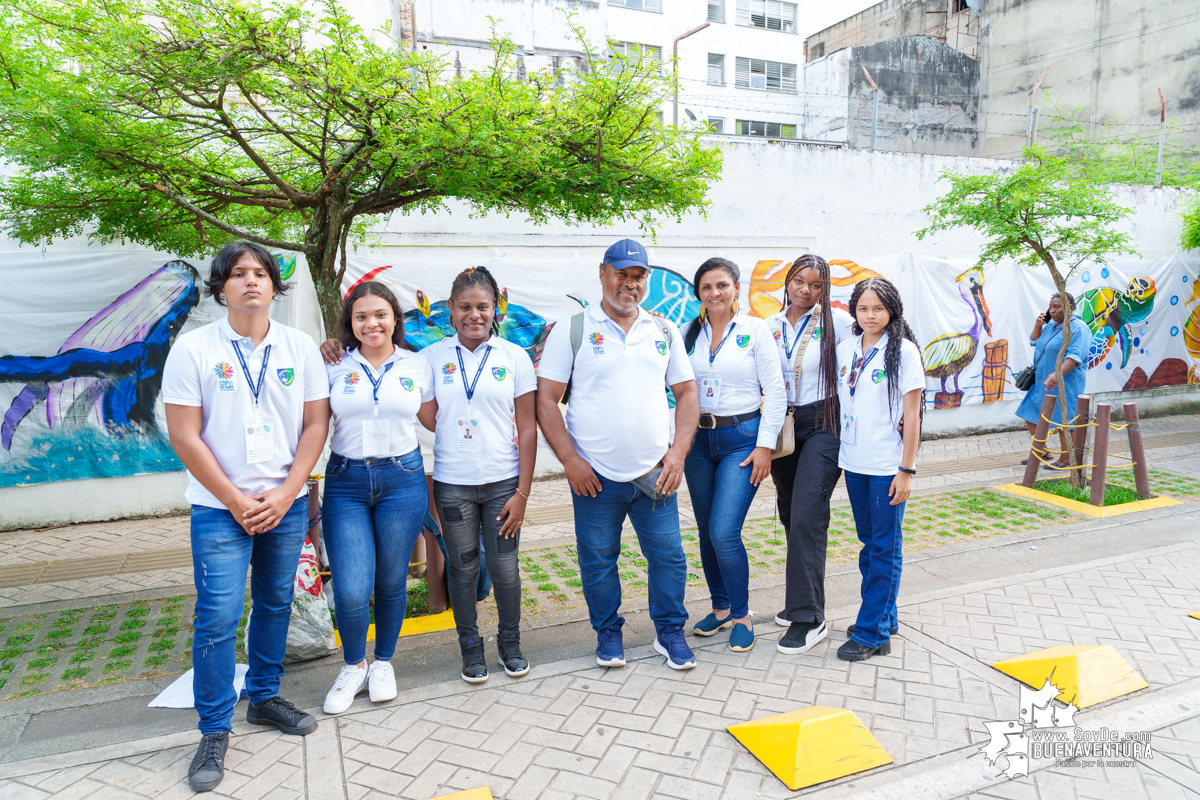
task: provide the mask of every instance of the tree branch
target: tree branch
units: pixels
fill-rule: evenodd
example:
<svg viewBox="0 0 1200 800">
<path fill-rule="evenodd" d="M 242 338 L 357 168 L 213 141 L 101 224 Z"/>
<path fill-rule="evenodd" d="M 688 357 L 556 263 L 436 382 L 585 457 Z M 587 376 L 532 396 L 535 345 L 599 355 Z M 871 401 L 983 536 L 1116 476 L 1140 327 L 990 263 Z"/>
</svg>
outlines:
<svg viewBox="0 0 1200 800">
<path fill-rule="evenodd" d="M 231 235 L 257 243 L 267 247 L 296 251 L 304 251 L 303 246 L 290 242 L 272 239 L 252 233 L 234 226 L 209 213 L 178 195 L 171 189 L 165 185 L 156 183 L 151 186 L 169 200 L 198 217 L 214 227 Z"/>
</svg>

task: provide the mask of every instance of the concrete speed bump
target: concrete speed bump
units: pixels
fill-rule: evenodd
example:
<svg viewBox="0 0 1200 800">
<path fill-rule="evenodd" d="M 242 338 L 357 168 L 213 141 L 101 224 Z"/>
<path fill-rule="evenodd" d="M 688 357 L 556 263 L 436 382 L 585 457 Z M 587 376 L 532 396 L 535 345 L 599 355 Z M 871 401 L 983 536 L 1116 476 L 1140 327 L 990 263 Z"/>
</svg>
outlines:
<svg viewBox="0 0 1200 800">
<path fill-rule="evenodd" d="M 730 726 L 726 729 L 792 791 L 892 763 L 892 759 L 851 710 L 814 706 L 808 708 Z"/>
<path fill-rule="evenodd" d="M 433 800 L 494 800 L 493 796 L 488 787 L 480 787 L 462 791 L 447 795 L 439 796 Z"/>
<path fill-rule="evenodd" d="M 1036 689 L 1043 687 L 1048 679 L 1059 689 L 1058 699 L 1064 703 L 1073 703 L 1078 708 L 1083 708 L 1148 687 L 1143 678 L 1110 645 L 1088 645 L 1084 646 L 1058 646 L 993 663 L 994 668 Z"/>
<path fill-rule="evenodd" d="M 1189 616 L 1196 619 L 1200 619 L 1200 611 L 1199 611 L 1189 614 Z"/>
</svg>

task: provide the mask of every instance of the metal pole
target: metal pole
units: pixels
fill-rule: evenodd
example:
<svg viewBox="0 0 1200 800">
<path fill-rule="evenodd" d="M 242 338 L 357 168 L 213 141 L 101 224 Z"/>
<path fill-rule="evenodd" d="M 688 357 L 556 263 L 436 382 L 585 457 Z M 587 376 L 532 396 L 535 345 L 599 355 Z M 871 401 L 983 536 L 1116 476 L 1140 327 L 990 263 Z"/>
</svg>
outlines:
<svg viewBox="0 0 1200 800">
<path fill-rule="evenodd" d="M 1158 146 L 1156 176 L 1155 184 L 1156 188 L 1161 187 L 1163 153 L 1165 137 L 1165 98 L 1161 86 L 1158 90 L 1160 101 L 1160 134 Z"/>
<path fill-rule="evenodd" d="M 1147 463 L 1144 448 L 1137 405 L 1132 403 L 1125 403 L 1123 407 L 1127 426 L 1127 432 L 1137 491 L 1139 499 L 1150 499 L 1152 495 L 1149 483 Z"/>
<path fill-rule="evenodd" d="M 1094 506 L 1102 507 L 1105 493 L 1111 414 L 1111 404 L 1103 403 L 1097 403 L 1095 417 L 1097 425 L 1093 450 L 1093 467 L 1089 503 Z"/>
<path fill-rule="evenodd" d="M 673 126 L 678 128 L 678 43 L 682 40 L 708 27 L 711 23 L 706 22 L 687 31 L 674 39 L 672 52 L 673 62 Z"/>
<path fill-rule="evenodd" d="M 1039 116 L 1039 108 L 1032 108 L 1031 128 L 1029 142 L 1029 146 L 1033 145 L 1036 139 L 1036 135 Z"/>
<path fill-rule="evenodd" d="M 872 122 L 870 149 L 872 152 L 875 148 L 877 129 L 878 103 L 879 99 L 879 90 L 865 66 L 859 66 L 873 91 L 873 99 Z"/>
<path fill-rule="evenodd" d="M 1031 443 L 1031 449 L 1022 483 L 1026 488 L 1033 488 L 1041 463 L 1038 457 L 1039 446 L 1042 452 L 1048 454 L 1046 438 L 1048 438 L 1049 421 L 1052 417 L 1057 399 L 1055 394 L 1047 393 L 1044 397 L 1034 436 L 1035 441 Z"/>
<path fill-rule="evenodd" d="M 1037 112 L 1032 105 L 1032 98 L 1035 91 L 1039 88 L 1052 69 L 1048 67 L 1039 79 L 1031 88 L 1028 95 L 1027 126 L 1027 146 L 1032 146 L 1034 138 L 1036 134 L 1036 118 Z"/>
</svg>

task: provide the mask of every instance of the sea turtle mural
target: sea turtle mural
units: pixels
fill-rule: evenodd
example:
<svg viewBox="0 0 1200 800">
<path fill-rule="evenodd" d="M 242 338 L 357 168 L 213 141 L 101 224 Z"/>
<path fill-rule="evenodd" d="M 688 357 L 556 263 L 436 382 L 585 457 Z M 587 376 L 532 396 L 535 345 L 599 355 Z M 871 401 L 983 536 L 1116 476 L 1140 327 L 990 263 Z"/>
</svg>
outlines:
<svg viewBox="0 0 1200 800">
<path fill-rule="evenodd" d="M 1078 310 L 1092 334 L 1086 368 L 1090 369 L 1100 364 L 1107 358 L 1115 343 L 1119 341 L 1122 355 L 1121 368 L 1126 368 L 1135 342 L 1130 326 L 1147 319 L 1153 309 L 1156 290 L 1154 281 L 1147 276 L 1138 276 L 1131 279 L 1123 290 L 1106 287 L 1086 291 L 1078 301 Z"/>
</svg>

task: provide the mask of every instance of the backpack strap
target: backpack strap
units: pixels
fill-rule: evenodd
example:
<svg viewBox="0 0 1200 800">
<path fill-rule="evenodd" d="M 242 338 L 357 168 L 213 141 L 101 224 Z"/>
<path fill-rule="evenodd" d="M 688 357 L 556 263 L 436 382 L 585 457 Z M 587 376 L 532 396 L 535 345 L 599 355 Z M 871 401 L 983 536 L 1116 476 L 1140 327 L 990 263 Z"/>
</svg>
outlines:
<svg viewBox="0 0 1200 800">
<path fill-rule="evenodd" d="M 673 334 L 670 326 L 665 319 L 651 315 L 651 318 L 657 326 L 664 337 L 669 350 L 673 342 Z"/>
<path fill-rule="evenodd" d="M 568 379 L 562 398 L 559 399 L 561 403 L 568 403 L 570 399 L 572 387 L 575 359 L 582 344 L 584 328 L 584 316 L 587 311 L 581 311 L 570 318 L 570 339 L 572 354 L 572 358 L 571 367 L 572 377 Z"/>
</svg>

